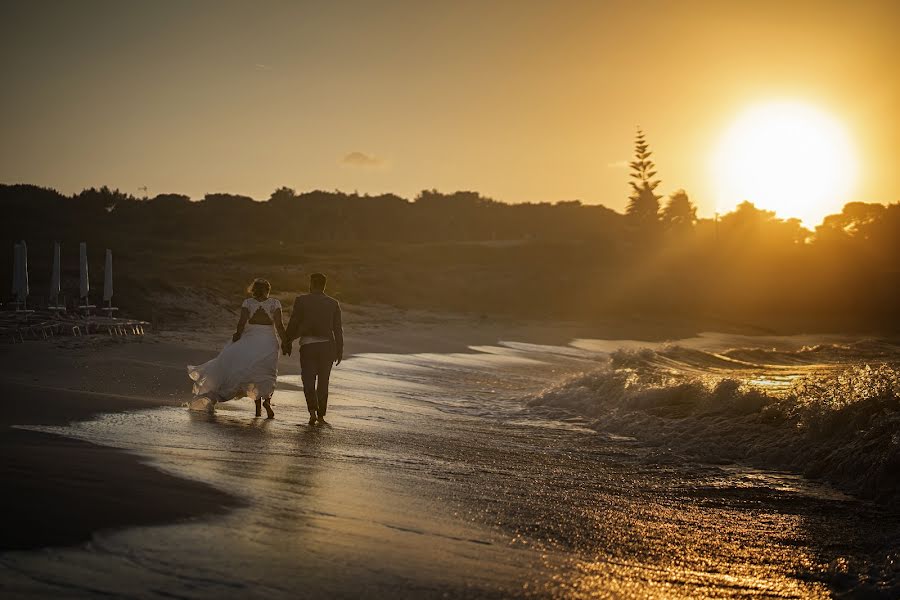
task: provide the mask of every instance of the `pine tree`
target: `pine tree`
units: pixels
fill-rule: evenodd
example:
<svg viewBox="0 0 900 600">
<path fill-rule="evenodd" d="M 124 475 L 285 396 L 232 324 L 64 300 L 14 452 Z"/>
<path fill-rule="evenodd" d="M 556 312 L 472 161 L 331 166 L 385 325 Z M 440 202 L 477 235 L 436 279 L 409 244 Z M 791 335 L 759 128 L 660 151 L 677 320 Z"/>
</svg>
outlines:
<svg viewBox="0 0 900 600">
<path fill-rule="evenodd" d="M 633 180 L 628 183 L 632 186 L 633 192 L 630 196 L 626 214 L 642 226 L 659 223 L 660 197 L 654 192 L 660 181 L 655 178 L 656 168 L 650 157 L 652 155 L 642 130 L 638 127 L 635 144 L 635 160 L 629 163 L 632 172 L 630 176 Z"/>
</svg>

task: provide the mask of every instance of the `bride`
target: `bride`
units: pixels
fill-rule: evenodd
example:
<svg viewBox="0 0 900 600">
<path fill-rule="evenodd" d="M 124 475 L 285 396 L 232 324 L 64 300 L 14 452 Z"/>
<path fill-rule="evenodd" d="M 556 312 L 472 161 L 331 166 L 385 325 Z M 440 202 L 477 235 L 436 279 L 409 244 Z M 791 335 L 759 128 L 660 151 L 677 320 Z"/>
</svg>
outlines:
<svg viewBox="0 0 900 600">
<path fill-rule="evenodd" d="M 197 400 L 207 398 L 211 409 L 216 403 L 247 396 L 254 398 L 256 406 L 256 417 L 261 416 L 261 407 L 265 408 L 268 418 L 274 418 L 271 401 L 275 386 L 280 345 L 274 331 L 282 340 L 286 339 L 279 299 L 269 297 L 271 286 L 267 280 L 258 278 L 253 281 L 247 291 L 252 295 L 242 303 L 240 317 L 233 338 L 216 357 L 200 366 L 187 366 L 189 376 L 193 381 L 193 392 Z"/>
</svg>

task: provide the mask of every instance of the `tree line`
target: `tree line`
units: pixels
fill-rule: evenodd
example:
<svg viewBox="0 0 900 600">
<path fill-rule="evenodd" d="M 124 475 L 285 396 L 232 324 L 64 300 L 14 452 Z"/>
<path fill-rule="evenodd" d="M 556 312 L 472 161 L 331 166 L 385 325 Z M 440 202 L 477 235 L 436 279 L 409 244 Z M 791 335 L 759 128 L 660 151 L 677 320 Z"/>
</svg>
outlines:
<svg viewBox="0 0 900 600">
<path fill-rule="evenodd" d="M 298 192 L 283 186 L 264 199 L 216 192 L 195 200 L 180 194 L 161 194 L 146 199 L 102 186 L 70 195 L 32 185 L 0 185 L 0 208 L 3 214 L 2 242 L 11 250 L 14 241 L 25 239 L 36 265 L 46 261 L 52 241 L 112 248 L 134 288 L 148 295 L 170 283 L 198 286 L 195 261 L 217 268 L 201 285 L 239 293 L 242 278 L 276 269 L 290 274 L 292 290 L 303 288 L 295 264 L 330 270 L 335 287 L 346 299 L 454 309 L 574 317 L 635 312 L 667 315 L 713 315 L 750 322 L 810 323 L 811 328 L 897 329 L 900 325 L 895 303 L 900 291 L 900 204 L 850 202 L 811 231 L 796 219 L 783 219 L 746 201 L 717 219 L 699 218 L 687 192 L 679 189 L 665 198 L 657 191 L 661 182 L 644 134 L 639 131 L 630 168 L 632 193 L 625 213 L 576 201 L 506 204 L 470 191 L 447 193 L 426 189 L 410 200 L 393 194 L 372 196 L 336 191 Z M 12 256 L 0 264 L 0 277 L 9 282 Z M 74 263 L 63 266 L 71 278 Z"/>
<path fill-rule="evenodd" d="M 696 209 L 684 190 L 676 190 L 663 206 L 655 189 L 653 164 L 647 158 L 631 163 L 635 171 L 634 191 L 624 215 L 601 205 L 586 205 L 578 201 L 506 204 L 467 190 L 447 193 L 424 189 L 412 201 L 393 194 L 369 196 L 337 191 L 312 191 L 299 194 L 288 187 L 277 188 L 266 201 L 225 193 L 211 193 L 196 201 L 183 194 L 162 194 L 142 199 L 108 187 L 90 188 L 69 196 L 48 188 L 24 184 L 0 186 L 0 208 L 4 215 L 3 237 L 8 240 L 29 237 L 54 240 L 71 234 L 81 239 L 95 232 L 126 231 L 139 237 L 161 235 L 174 240 L 218 238 L 252 231 L 279 241 L 485 242 L 490 241 L 603 241 L 618 244 L 645 243 L 661 237 L 697 234 L 719 243 L 738 238 L 744 243 L 817 246 L 867 246 L 874 258 L 896 249 L 900 223 L 900 204 L 848 202 L 841 213 L 828 216 L 813 232 L 805 228 L 798 219 L 780 219 L 774 212 L 761 210 L 748 201 L 716 219 L 697 218 Z"/>
<path fill-rule="evenodd" d="M 182 194 L 162 194 L 149 198 L 141 198 L 105 187 L 88 189 L 68 197 L 51 189 L 28 185 L 0 185 L 0 206 L 7 214 L 9 228 L 40 235 L 43 231 L 57 235 L 76 222 L 81 235 L 89 235 L 92 230 L 133 229 L 140 235 L 164 235 L 172 239 L 194 239 L 236 235 L 253 230 L 274 240 L 420 242 L 549 239 L 589 239 L 615 231 L 622 215 L 602 206 L 583 205 L 578 201 L 514 205 L 502 203 L 473 192 L 462 191 L 446 194 L 433 190 L 422 191 L 413 201 L 391 194 L 370 196 L 336 191 L 314 191 L 299 193 L 287 187 L 278 188 L 264 201 L 228 193 L 211 193 L 196 201 Z"/>
</svg>

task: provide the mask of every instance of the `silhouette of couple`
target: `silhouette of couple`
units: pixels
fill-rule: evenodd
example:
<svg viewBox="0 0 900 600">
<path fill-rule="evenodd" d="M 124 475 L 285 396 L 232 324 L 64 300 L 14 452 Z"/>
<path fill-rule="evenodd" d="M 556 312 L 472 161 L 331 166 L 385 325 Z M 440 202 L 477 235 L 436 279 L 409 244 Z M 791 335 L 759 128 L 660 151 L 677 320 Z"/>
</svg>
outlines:
<svg viewBox="0 0 900 600">
<path fill-rule="evenodd" d="M 274 418 L 271 400 L 275 390 L 279 349 L 285 355 L 291 355 L 294 340 L 299 339 L 301 377 L 309 415 L 309 424 L 323 423 L 327 408 L 329 380 L 332 366 L 341 363 L 343 356 L 343 334 L 341 309 L 337 300 L 325 294 L 327 280 L 325 274 L 315 273 L 310 276 L 309 293 L 298 296 L 295 300 L 288 327 L 284 327 L 281 304 L 278 299 L 270 297 L 271 285 L 266 279 L 255 279 L 248 289 L 249 297 L 243 301 L 235 333 L 218 356 L 200 366 L 188 366 L 188 373 L 193 382 L 194 396 L 210 399 L 209 409 L 216 403 L 247 396 L 254 398 L 257 418 L 264 407 L 268 418 Z"/>
</svg>

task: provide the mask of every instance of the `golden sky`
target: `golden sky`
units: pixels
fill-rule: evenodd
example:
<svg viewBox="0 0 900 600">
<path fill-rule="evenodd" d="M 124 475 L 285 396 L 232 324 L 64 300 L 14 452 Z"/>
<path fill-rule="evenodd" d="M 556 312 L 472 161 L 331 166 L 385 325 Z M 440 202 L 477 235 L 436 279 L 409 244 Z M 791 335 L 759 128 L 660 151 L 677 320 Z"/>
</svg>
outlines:
<svg viewBox="0 0 900 600">
<path fill-rule="evenodd" d="M 233 192 L 265 199 L 275 187 L 397 193 L 408 197 L 425 188 L 476 190 L 506 202 L 579 199 L 621 210 L 627 201 L 627 169 L 636 125 L 642 126 L 654 151 L 664 194 L 685 187 L 705 215 L 716 208 L 709 159 L 723 131 L 748 105 L 786 98 L 808 103 L 838 119 L 850 132 L 862 164 L 854 201 L 898 201 L 896 165 L 900 152 L 900 35 L 900 2 L 693 2 L 689 1 L 595 2 L 87 2 L 3 2 L 0 6 L 0 68 L 2 72 L 0 182 L 46 184 L 67 193 L 103 184 L 136 194 L 178 192 L 197 198 L 208 192 Z"/>
</svg>

